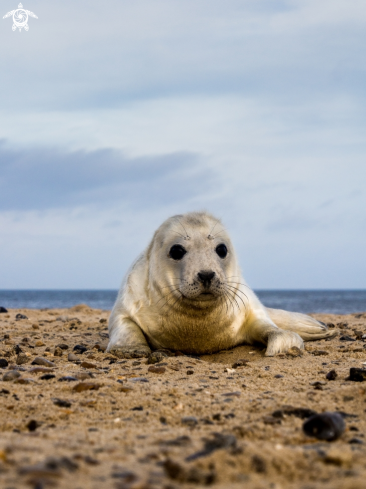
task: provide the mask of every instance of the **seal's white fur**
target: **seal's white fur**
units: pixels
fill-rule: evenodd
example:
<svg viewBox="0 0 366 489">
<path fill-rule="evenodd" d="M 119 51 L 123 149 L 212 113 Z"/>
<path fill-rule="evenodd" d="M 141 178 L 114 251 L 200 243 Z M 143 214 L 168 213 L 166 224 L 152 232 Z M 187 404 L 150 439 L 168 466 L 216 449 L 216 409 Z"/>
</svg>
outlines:
<svg viewBox="0 0 366 489">
<path fill-rule="evenodd" d="M 110 339 L 108 350 L 122 357 L 136 357 L 149 355 L 151 348 L 177 350 L 188 353 L 204 354 L 230 348 L 243 343 L 259 342 L 267 345 L 266 355 L 270 356 L 287 351 L 292 345 L 303 349 L 303 339 L 308 340 L 332 337 L 334 333 L 328 331 L 326 326 L 308 316 L 264 307 L 251 289 L 245 285 L 230 238 L 219 221 L 210 214 L 201 212 L 170 217 L 159 227 L 146 251 L 139 257 L 125 277 L 110 317 L 109 326 Z M 187 252 L 181 260 L 175 260 L 168 255 L 171 247 L 177 244 L 183 246 Z M 198 273 L 208 271 L 216 273 L 208 286 L 198 279 Z M 226 245 L 229 254 L 224 258 L 220 258 L 215 250 L 222 243 Z"/>
</svg>

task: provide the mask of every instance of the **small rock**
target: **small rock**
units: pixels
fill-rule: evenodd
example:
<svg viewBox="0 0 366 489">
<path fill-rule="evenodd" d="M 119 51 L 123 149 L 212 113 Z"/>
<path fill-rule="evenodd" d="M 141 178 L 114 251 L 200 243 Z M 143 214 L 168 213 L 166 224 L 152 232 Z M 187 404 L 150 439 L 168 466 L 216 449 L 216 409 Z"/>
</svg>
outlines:
<svg viewBox="0 0 366 489">
<path fill-rule="evenodd" d="M 18 371 L 14 370 L 11 370 L 4 374 L 3 379 L 1 380 L 6 381 L 12 381 L 20 377 L 21 375 Z"/>
<path fill-rule="evenodd" d="M 57 380 L 59 381 L 70 382 L 76 381 L 79 380 L 75 377 L 71 376 L 64 376 Z"/>
<path fill-rule="evenodd" d="M 326 379 L 330 381 L 334 381 L 337 377 L 338 376 L 336 371 L 334 369 L 330 371 L 326 374 Z"/>
<path fill-rule="evenodd" d="M 71 403 L 70 401 L 57 398 L 53 398 L 52 400 L 55 405 L 59 407 L 65 408 L 69 408 L 71 407 Z"/>
<path fill-rule="evenodd" d="M 81 367 L 89 369 L 94 368 L 92 369 L 97 368 L 97 365 L 93 363 L 85 361 L 83 361 L 80 365 Z"/>
<path fill-rule="evenodd" d="M 280 378 L 283 378 L 284 376 L 280 374 L 277 374 L 273 377 L 278 379 Z"/>
<path fill-rule="evenodd" d="M 156 351 L 154 352 L 152 352 L 148 357 L 147 364 L 151 364 L 160 363 L 163 359 L 168 357 L 169 356 L 165 353 Z"/>
<path fill-rule="evenodd" d="M 321 440 L 332 441 L 336 440 L 342 435 L 345 430 L 345 423 L 342 416 L 338 413 L 334 412 L 324 412 L 326 413 L 316 414 L 303 423 L 303 431 L 307 436 L 314 437 Z"/>
<path fill-rule="evenodd" d="M 340 337 L 339 340 L 342 341 L 356 341 L 355 339 L 347 335 L 344 335 Z"/>
<path fill-rule="evenodd" d="M 196 426 L 198 423 L 198 421 L 196 417 L 192 416 L 186 416 L 181 419 L 182 424 L 192 427 Z"/>
<path fill-rule="evenodd" d="M 69 353 L 68 356 L 68 361 L 72 362 L 79 361 L 79 360 L 78 356 L 73 353 Z"/>
<path fill-rule="evenodd" d="M 103 324 L 107 322 L 107 320 L 102 318 L 102 319 L 99 320 L 99 323 Z"/>
<path fill-rule="evenodd" d="M 88 349 L 83 345 L 76 345 L 73 349 L 73 350 L 75 353 L 80 355 L 81 354 L 85 353 Z"/>
<path fill-rule="evenodd" d="M 62 350 L 66 350 L 70 347 L 66 344 L 62 343 L 61 344 L 57 344 L 56 347 L 56 348 L 60 348 Z"/>
<path fill-rule="evenodd" d="M 266 472 L 267 470 L 266 461 L 261 457 L 257 455 L 253 455 L 251 462 L 251 465 L 254 472 L 262 474 Z"/>
<path fill-rule="evenodd" d="M 8 313 L 8 310 L 4 307 L 0 306 L 0 313 Z"/>
<path fill-rule="evenodd" d="M 97 384 L 89 382 L 81 382 L 73 387 L 73 390 L 76 392 L 81 392 L 91 390 L 99 390 L 99 389 L 101 386 L 101 384 Z"/>
<path fill-rule="evenodd" d="M 283 415 L 288 415 L 297 417 L 301 419 L 306 419 L 317 414 L 314 410 L 308 408 L 304 408 L 300 407 L 298 408 L 290 406 L 285 406 L 281 409 L 277 410 L 272 413 L 272 416 L 276 418 L 282 418 L 285 416 Z"/>
<path fill-rule="evenodd" d="M 351 369 L 350 367 L 350 373 L 349 377 L 346 380 L 357 382 L 362 382 L 366 380 L 366 370 L 361 368 L 352 367 Z"/>
<path fill-rule="evenodd" d="M 286 354 L 292 357 L 299 357 L 303 356 L 303 351 L 299 348 L 295 346 L 292 346 L 286 353 Z"/>
<path fill-rule="evenodd" d="M 30 383 L 34 382 L 34 380 L 30 378 L 24 378 L 20 377 L 20 378 L 14 380 L 14 384 L 30 384 Z"/>
<path fill-rule="evenodd" d="M 8 365 L 8 361 L 4 358 L 0 358 L 0 368 L 6 368 Z"/>
<path fill-rule="evenodd" d="M 43 341 L 39 340 L 37 341 L 36 341 L 35 345 L 36 347 L 40 347 L 45 346 L 45 343 Z"/>
<path fill-rule="evenodd" d="M 337 325 L 337 327 L 341 329 L 345 329 L 348 328 L 348 322 L 338 322 Z"/>
<path fill-rule="evenodd" d="M 194 370 L 187 370 L 186 373 L 188 375 L 193 375 L 194 374 Z"/>
<path fill-rule="evenodd" d="M 351 439 L 347 442 L 350 444 L 360 444 L 358 445 L 364 444 L 364 441 L 359 438 L 355 437 Z"/>
<path fill-rule="evenodd" d="M 154 366 L 150 366 L 148 369 L 148 373 L 149 372 L 157 374 L 161 374 L 165 373 L 166 369 L 165 367 Z"/>
<path fill-rule="evenodd" d="M 61 348 L 57 347 L 56 347 L 54 351 L 54 356 L 61 357 L 62 357 L 63 353 L 63 350 Z"/>
<path fill-rule="evenodd" d="M 234 392 L 224 393 L 220 395 L 227 397 L 239 397 L 241 396 L 241 392 L 240 391 L 236 391 Z"/>
<path fill-rule="evenodd" d="M 84 372 L 80 372 L 76 374 L 75 373 L 75 377 L 79 380 L 90 380 L 90 378 L 94 378 L 93 374 L 92 374 L 89 372 L 82 371 Z"/>
<path fill-rule="evenodd" d="M 34 431 L 38 428 L 40 427 L 40 423 L 38 421 L 34 420 L 31 420 L 27 423 L 26 427 L 27 427 L 29 431 Z"/>
<path fill-rule="evenodd" d="M 28 371 L 31 373 L 48 373 L 53 372 L 53 369 L 44 367 L 35 367 L 31 369 Z"/>
<path fill-rule="evenodd" d="M 310 352 L 315 356 L 324 356 L 329 355 L 329 352 L 324 350 L 314 350 Z"/>
<path fill-rule="evenodd" d="M 37 357 L 33 360 L 32 365 L 41 365 L 47 367 L 54 367 L 55 365 L 56 364 L 42 357 Z"/>
<path fill-rule="evenodd" d="M 25 364 L 29 362 L 30 360 L 29 355 L 28 357 L 25 353 L 21 353 L 17 356 L 16 360 L 16 364 L 19 365 Z"/>
<path fill-rule="evenodd" d="M 28 317 L 22 314 L 18 313 L 15 318 L 17 320 L 23 320 L 28 319 Z"/>
<path fill-rule="evenodd" d="M 38 324 L 32 324 L 32 328 L 35 330 L 39 330 L 40 329 Z"/>
<path fill-rule="evenodd" d="M 137 406 L 131 409 L 133 411 L 143 411 L 143 406 Z"/>
<path fill-rule="evenodd" d="M 54 374 L 46 374 L 42 376 L 41 375 L 40 380 L 50 380 L 56 377 Z"/>
</svg>

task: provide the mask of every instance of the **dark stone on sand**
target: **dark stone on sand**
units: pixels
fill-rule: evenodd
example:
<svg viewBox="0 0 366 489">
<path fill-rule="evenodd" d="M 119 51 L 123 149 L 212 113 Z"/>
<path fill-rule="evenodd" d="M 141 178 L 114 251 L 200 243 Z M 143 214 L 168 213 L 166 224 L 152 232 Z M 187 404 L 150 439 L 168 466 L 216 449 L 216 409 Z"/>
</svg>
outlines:
<svg viewBox="0 0 366 489">
<path fill-rule="evenodd" d="M 283 378 L 284 376 L 280 374 L 278 374 L 273 377 L 278 379 L 280 378 Z"/>
<path fill-rule="evenodd" d="M 72 376 L 64 376 L 57 380 L 63 382 L 61 381 L 70 382 L 77 381 L 78 379 Z"/>
<path fill-rule="evenodd" d="M 31 420 L 27 423 L 26 427 L 27 427 L 29 431 L 35 431 L 39 426 L 40 428 L 40 423 L 39 423 L 35 420 Z"/>
<path fill-rule="evenodd" d="M 83 361 L 80 365 L 81 367 L 89 369 L 92 368 L 97 368 L 97 365 L 93 363 L 85 361 Z"/>
<path fill-rule="evenodd" d="M 97 384 L 89 382 L 81 382 L 73 387 L 73 390 L 76 392 L 81 392 L 89 390 L 99 390 L 99 389 L 101 386 L 101 384 Z"/>
<path fill-rule="evenodd" d="M 290 406 L 284 406 L 282 409 L 276 410 L 271 414 L 275 418 L 282 418 L 286 415 L 293 416 L 297 417 L 301 419 L 306 419 L 317 414 L 314 410 L 308 408 L 304 408 L 300 407 L 298 408 Z"/>
<path fill-rule="evenodd" d="M 22 314 L 18 313 L 15 318 L 17 320 L 24 320 L 28 319 L 28 317 Z"/>
<path fill-rule="evenodd" d="M 345 380 L 357 382 L 362 382 L 366 380 L 366 370 L 361 368 L 352 367 L 351 369 L 350 367 L 350 374 L 348 378 Z"/>
<path fill-rule="evenodd" d="M 340 337 L 339 340 L 342 341 L 355 341 L 357 340 L 347 335 L 344 335 Z"/>
<path fill-rule="evenodd" d="M 196 417 L 192 416 L 186 416 L 181 419 L 182 424 L 192 427 L 196 426 L 198 423 L 198 421 Z"/>
<path fill-rule="evenodd" d="M 54 374 L 46 374 L 42 376 L 41 375 L 40 380 L 50 380 L 56 377 Z"/>
<path fill-rule="evenodd" d="M 66 344 L 60 343 L 62 344 L 58 344 L 57 343 L 56 348 L 60 348 L 62 350 L 66 350 L 70 347 Z"/>
<path fill-rule="evenodd" d="M 77 354 L 81 354 L 85 353 L 88 349 L 83 345 L 75 345 L 75 348 L 74 346 L 73 351 Z"/>
<path fill-rule="evenodd" d="M 161 374 L 165 373 L 166 369 L 165 367 L 161 366 L 151 366 L 148 368 L 148 372 L 154 373 L 157 374 Z"/>
<path fill-rule="evenodd" d="M 193 375 L 194 374 L 194 370 L 187 370 L 186 374 L 189 375 Z"/>
<path fill-rule="evenodd" d="M 52 400 L 55 405 L 59 407 L 65 408 L 69 408 L 71 407 L 71 403 L 70 401 L 57 398 L 53 398 Z"/>
<path fill-rule="evenodd" d="M 4 358 L 0 358 L 0 368 L 6 368 L 8 365 L 8 361 Z"/>
<path fill-rule="evenodd" d="M 8 310 L 4 307 L 0 306 L 0 313 L 8 313 Z"/>
<path fill-rule="evenodd" d="M 312 437 L 316 438 L 320 440 L 333 441 L 338 439 L 342 435 L 345 430 L 345 423 L 340 413 L 334 412 L 325 412 L 320 414 L 316 414 L 303 423 L 303 430 L 306 435 Z"/>
<path fill-rule="evenodd" d="M 148 357 L 147 364 L 151 364 L 150 365 L 158 363 L 162 361 L 163 359 L 168 357 L 168 356 L 165 352 L 161 352 L 155 351 L 156 352 L 152 352 Z"/>
<path fill-rule="evenodd" d="M 43 357 L 37 357 L 33 360 L 32 365 L 39 365 L 47 367 L 54 367 L 55 365 L 56 364 L 48 360 Z"/>
<path fill-rule="evenodd" d="M 364 441 L 359 438 L 355 437 L 351 439 L 347 442 L 350 444 L 360 444 L 358 445 L 364 444 Z"/>
<path fill-rule="evenodd" d="M 329 352 L 324 350 L 315 350 L 311 351 L 311 354 L 315 356 L 324 356 L 329 355 Z"/>
<path fill-rule="evenodd" d="M 330 371 L 326 374 L 326 379 L 330 381 L 334 381 L 337 377 L 338 376 L 336 371 L 334 369 Z"/>
<path fill-rule="evenodd" d="M 144 407 L 143 409 L 143 406 L 137 406 L 131 409 L 133 411 L 143 411 Z"/>
</svg>

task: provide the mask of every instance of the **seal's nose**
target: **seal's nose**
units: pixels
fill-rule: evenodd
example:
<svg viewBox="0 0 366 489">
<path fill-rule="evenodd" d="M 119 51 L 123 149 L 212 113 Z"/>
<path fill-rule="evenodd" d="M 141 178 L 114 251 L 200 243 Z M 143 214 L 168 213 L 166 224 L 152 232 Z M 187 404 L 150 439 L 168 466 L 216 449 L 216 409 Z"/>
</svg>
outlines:
<svg viewBox="0 0 366 489">
<path fill-rule="evenodd" d="M 215 272 L 209 271 L 202 271 L 197 274 L 199 280 L 203 285 L 205 288 L 209 288 L 211 284 L 211 282 L 215 275 Z"/>
</svg>

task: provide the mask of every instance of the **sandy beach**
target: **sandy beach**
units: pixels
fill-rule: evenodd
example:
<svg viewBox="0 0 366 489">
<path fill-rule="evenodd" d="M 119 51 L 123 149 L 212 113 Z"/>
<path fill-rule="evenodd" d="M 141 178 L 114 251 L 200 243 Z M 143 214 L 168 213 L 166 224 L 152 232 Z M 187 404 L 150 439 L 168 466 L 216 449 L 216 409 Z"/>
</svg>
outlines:
<svg viewBox="0 0 366 489">
<path fill-rule="evenodd" d="M 119 359 L 105 352 L 108 339 L 107 323 L 109 312 L 78 305 L 70 309 L 46 310 L 20 309 L 0 314 L 0 411 L 0 487 L 6 489 L 35 488 L 85 489 L 90 488 L 143 489 L 211 486 L 219 488 L 282 489 L 360 489 L 365 487 L 366 469 L 365 421 L 366 382 L 347 380 L 351 368 L 362 368 L 366 358 L 363 335 L 366 331 L 366 313 L 342 316 L 319 314 L 313 316 L 340 331 L 336 339 L 307 343 L 304 355 L 288 354 L 266 359 L 262 346 L 242 346 L 212 355 L 193 357 L 166 352 L 156 364 L 148 363 L 147 359 Z M 329 442 L 305 435 L 301 427 L 310 414 L 325 412 L 340 412 L 347 427 L 339 439 Z"/>
</svg>

